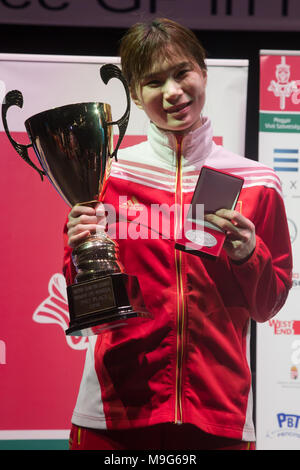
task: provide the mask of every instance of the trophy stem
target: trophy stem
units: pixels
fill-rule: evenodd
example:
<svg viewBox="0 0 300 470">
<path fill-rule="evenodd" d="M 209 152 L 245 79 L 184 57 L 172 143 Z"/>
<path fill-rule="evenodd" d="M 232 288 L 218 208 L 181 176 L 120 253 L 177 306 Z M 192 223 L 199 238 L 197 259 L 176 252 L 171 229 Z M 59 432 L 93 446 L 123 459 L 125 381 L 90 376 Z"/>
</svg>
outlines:
<svg viewBox="0 0 300 470">
<path fill-rule="evenodd" d="M 112 274 L 124 272 L 124 269 L 119 259 L 119 252 L 118 245 L 103 232 L 103 233 L 92 235 L 74 249 L 72 256 L 77 273 L 75 280 L 75 283 L 98 278 Z"/>
<path fill-rule="evenodd" d="M 111 239 L 102 229 L 97 232 L 89 236 L 73 250 L 72 257 L 77 274 L 75 279 L 75 283 L 94 279 L 112 274 L 124 272 L 124 268 L 119 259 L 119 251 L 118 244 Z M 99 203 L 98 199 L 78 204 L 95 208 Z"/>
</svg>

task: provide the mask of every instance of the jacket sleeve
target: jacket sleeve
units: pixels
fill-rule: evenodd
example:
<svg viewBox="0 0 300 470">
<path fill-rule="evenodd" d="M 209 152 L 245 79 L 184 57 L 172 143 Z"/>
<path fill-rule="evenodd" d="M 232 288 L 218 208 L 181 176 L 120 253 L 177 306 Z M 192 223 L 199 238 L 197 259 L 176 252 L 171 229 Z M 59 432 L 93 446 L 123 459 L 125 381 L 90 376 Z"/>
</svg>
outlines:
<svg viewBox="0 0 300 470">
<path fill-rule="evenodd" d="M 274 189 L 266 188 L 263 196 L 257 207 L 254 223 L 256 230 L 256 247 L 252 255 L 245 263 L 239 264 L 230 261 L 231 268 L 237 281 L 241 288 L 248 304 L 250 315 L 253 319 L 259 322 L 266 321 L 275 315 L 283 306 L 287 298 L 288 293 L 292 285 L 292 255 L 290 238 L 284 204 L 280 194 Z"/>
<path fill-rule="evenodd" d="M 73 284 L 76 274 L 76 270 L 72 260 L 72 250 L 70 246 L 68 244 L 67 227 L 67 223 L 66 221 L 64 228 L 63 235 L 64 247 L 63 268 L 63 273 L 65 277 L 67 285 Z"/>
</svg>

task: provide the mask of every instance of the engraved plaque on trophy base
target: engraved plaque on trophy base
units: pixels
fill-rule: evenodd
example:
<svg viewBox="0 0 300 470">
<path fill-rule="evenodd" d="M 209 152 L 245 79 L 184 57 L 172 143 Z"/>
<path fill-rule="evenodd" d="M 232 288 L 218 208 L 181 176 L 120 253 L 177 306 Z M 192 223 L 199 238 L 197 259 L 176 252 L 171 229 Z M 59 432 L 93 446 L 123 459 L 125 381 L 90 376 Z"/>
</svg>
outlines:
<svg viewBox="0 0 300 470">
<path fill-rule="evenodd" d="M 122 273 L 116 273 L 110 275 L 67 286 L 67 291 L 69 307 L 70 322 L 69 329 L 65 331 L 67 335 L 78 336 L 84 336 L 102 333 L 106 330 L 125 325 L 128 318 L 137 317 L 143 318 L 148 316 L 146 311 L 139 305 L 139 311 L 137 312 L 132 305 L 134 299 L 129 300 L 126 287 L 129 283 L 138 285 L 137 277 Z"/>
</svg>

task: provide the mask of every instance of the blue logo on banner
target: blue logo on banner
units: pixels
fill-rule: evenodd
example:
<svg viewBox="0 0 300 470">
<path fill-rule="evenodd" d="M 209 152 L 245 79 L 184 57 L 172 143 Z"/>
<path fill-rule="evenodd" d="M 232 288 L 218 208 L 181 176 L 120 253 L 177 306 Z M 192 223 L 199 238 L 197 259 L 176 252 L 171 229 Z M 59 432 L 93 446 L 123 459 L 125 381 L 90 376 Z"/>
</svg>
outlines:
<svg viewBox="0 0 300 470">
<path fill-rule="evenodd" d="M 275 155 L 273 158 L 273 167 L 276 172 L 298 172 L 299 162 L 298 153 L 299 155 L 299 149 L 277 149 L 277 148 L 272 151 Z"/>
<path fill-rule="evenodd" d="M 277 416 L 278 423 L 280 428 L 291 429 L 298 429 L 298 428 L 300 417 L 299 415 L 294 414 L 278 413 Z"/>
<path fill-rule="evenodd" d="M 278 428 L 272 431 L 267 432 L 266 437 L 271 438 L 278 438 L 282 437 L 295 438 L 300 438 L 300 415 L 280 412 L 282 413 L 277 413 L 276 417 L 277 417 Z"/>
</svg>

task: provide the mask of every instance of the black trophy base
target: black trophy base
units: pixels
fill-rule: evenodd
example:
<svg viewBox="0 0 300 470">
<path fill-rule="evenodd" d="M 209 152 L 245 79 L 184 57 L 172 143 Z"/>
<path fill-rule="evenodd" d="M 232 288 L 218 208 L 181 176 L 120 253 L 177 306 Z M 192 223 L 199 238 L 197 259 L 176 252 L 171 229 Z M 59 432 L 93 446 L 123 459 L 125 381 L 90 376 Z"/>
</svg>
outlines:
<svg viewBox="0 0 300 470">
<path fill-rule="evenodd" d="M 83 336 L 98 335 L 117 328 L 126 326 L 131 324 L 128 320 L 136 318 L 143 320 L 152 317 L 147 311 L 142 300 L 141 293 L 137 278 L 123 273 L 118 273 L 109 275 L 71 285 L 67 287 L 70 321 L 69 327 L 66 331 L 66 335 L 77 336 Z M 130 299 L 128 294 L 130 291 Z"/>
</svg>

